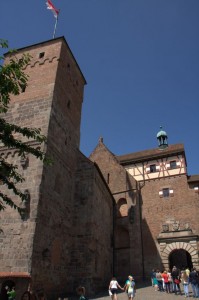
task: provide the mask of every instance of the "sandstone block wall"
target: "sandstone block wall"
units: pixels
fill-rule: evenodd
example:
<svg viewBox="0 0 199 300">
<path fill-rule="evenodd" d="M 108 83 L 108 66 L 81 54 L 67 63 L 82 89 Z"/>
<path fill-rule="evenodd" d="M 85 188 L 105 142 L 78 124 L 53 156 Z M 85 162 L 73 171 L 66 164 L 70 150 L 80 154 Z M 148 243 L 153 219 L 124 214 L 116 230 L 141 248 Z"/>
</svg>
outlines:
<svg viewBox="0 0 199 300">
<path fill-rule="evenodd" d="M 119 280 L 124 281 L 129 274 L 133 274 L 136 277 L 142 277 L 142 259 L 143 261 L 142 253 L 140 215 L 140 206 L 139 187 L 137 183 L 131 175 L 127 173 L 123 166 L 121 166 L 115 157 L 106 147 L 101 140 L 90 156 L 91 161 L 96 162 L 109 186 L 114 197 L 116 206 L 115 223 L 115 253 L 114 260 L 115 272 L 114 274 Z"/>
<path fill-rule="evenodd" d="M 113 272 L 113 212 L 114 200 L 99 171 L 93 163 L 79 153 L 78 167 L 76 174 L 75 185 L 74 214 L 73 225 L 75 232 L 74 247 L 71 253 L 71 260 L 70 264 L 71 268 L 71 272 L 74 276 L 75 280 L 72 286 L 76 286 L 83 284 L 91 294 L 96 293 L 107 287 Z"/>
</svg>

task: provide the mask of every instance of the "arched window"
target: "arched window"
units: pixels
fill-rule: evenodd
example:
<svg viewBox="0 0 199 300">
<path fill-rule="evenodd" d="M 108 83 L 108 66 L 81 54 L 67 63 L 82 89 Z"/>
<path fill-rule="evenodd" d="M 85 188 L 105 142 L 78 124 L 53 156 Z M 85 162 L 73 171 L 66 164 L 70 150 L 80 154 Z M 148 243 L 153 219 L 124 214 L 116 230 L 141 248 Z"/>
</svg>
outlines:
<svg viewBox="0 0 199 300">
<path fill-rule="evenodd" d="M 117 216 L 120 217 L 124 217 L 128 216 L 128 209 L 127 202 L 125 198 L 120 198 L 118 202 L 117 203 Z"/>
</svg>

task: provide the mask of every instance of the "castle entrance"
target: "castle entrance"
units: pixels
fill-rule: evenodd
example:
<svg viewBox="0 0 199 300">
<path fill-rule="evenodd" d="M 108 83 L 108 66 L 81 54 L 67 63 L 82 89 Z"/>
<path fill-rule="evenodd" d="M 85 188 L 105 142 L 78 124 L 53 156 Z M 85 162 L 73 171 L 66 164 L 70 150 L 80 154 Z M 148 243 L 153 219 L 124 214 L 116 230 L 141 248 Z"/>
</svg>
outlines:
<svg viewBox="0 0 199 300">
<path fill-rule="evenodd" d="M 191 255 L 186 250 L 182 249 L 176 249 L 172 251 L 169 256 L 169 265 L 170 269 L 172 269 L 174 265 L 175 266 L 179 269 L 181 270 L 187 267 L 191 270 L 192 266 L 193 267 Z"/>
</svg>

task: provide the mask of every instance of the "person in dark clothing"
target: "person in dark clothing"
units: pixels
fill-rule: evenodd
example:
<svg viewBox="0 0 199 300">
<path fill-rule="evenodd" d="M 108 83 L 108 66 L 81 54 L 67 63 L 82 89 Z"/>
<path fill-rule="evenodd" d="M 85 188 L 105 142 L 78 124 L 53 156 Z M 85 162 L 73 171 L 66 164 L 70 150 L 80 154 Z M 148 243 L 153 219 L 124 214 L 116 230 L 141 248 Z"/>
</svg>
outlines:
<svg viewBox="0 0 199 300">
<path fill-rule="evenodd" d="M 157 270 L 153 269 L 150 274 L 152 286 L 154 286 L 154 281 L 153 283 L 154 279 L 155 277 L 156 279 L 156 271 Z"/>
<path fill-rule="evenodd" d="M 199 282 L 198 278 L 199 276 L 195 268 L 192 268 L 192 269 L 189 275 L 189 280 L 191 284 L 193 293 L 193 297 L 198 298 L 199 298 L 199 285 L 198 281 Z"/>
<path fill-rule="evenodd" d="M 176 295 L 177 293 L 178 291 L 181 296 L 180 281 L 180 270 L 175 267 L 177 266 L 174 266 L 171 273 L 172 278 L 173 282 L 173 291 Z"/>
</svg>

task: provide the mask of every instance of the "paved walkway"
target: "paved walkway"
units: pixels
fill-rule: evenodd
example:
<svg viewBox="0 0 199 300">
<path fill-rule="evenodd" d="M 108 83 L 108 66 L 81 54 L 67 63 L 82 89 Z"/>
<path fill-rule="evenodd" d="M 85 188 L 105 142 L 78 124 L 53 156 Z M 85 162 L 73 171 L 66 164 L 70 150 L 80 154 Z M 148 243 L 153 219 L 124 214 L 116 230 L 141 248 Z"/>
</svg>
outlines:
<svg viewBox="0 0 199 300">
<path fill-rule="evenodd" d="M 137 288 L 136 294 L 134 300 L 180 300 L 185 299 L 194 300 L 192 292 L 191 287 L 189 287 L 190 295 L 188 298 L 185 298 L 184 295 L 176 295 L 172 293 L 170 294 L 165 293 L 167 292 L 156 292 L 153 287 L 149 286 L 145 286 L 144 284 Z M 99 295 L 93 299 L 98 300 L 111 300 L 111 298 L 108 294 L 108 290 L 107 293 L 103 293 L 101 296 Z M 127 294 L 123 292 L 118 294 L 118 300 L 128 300 Z M 183 291 L 183 287 L 181 290 Z"/>
</svg>

